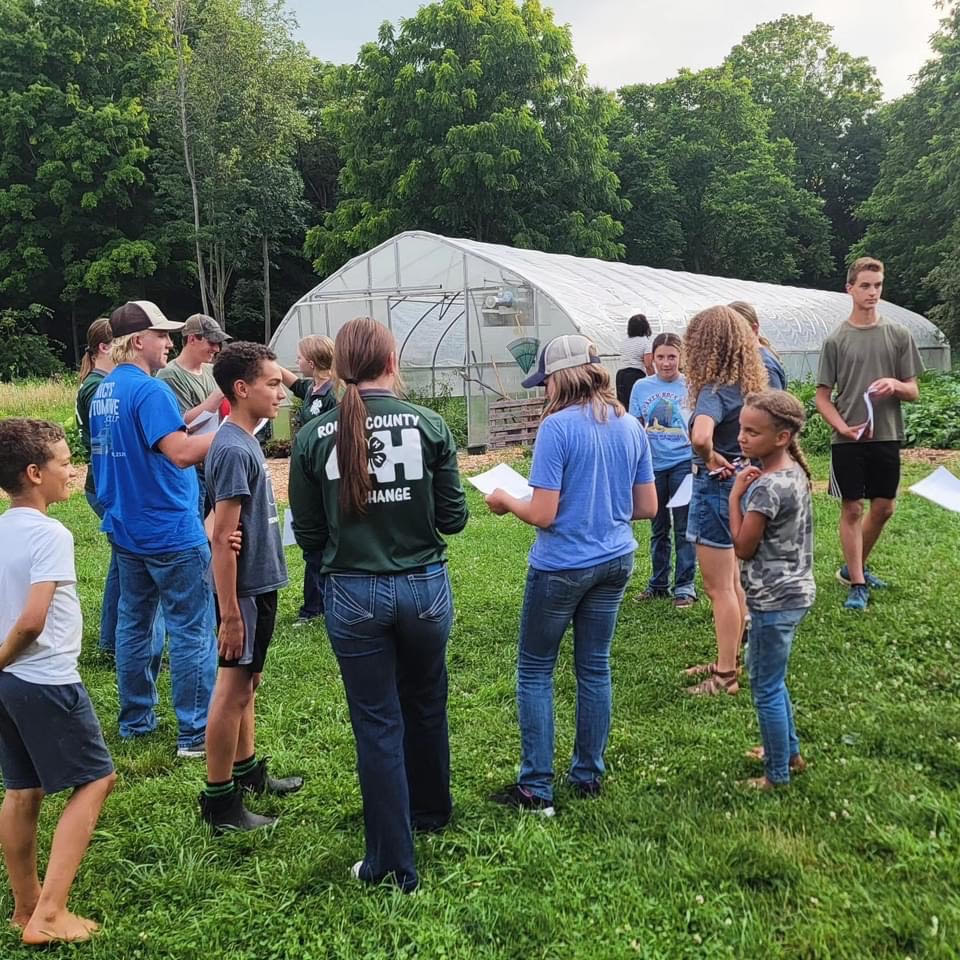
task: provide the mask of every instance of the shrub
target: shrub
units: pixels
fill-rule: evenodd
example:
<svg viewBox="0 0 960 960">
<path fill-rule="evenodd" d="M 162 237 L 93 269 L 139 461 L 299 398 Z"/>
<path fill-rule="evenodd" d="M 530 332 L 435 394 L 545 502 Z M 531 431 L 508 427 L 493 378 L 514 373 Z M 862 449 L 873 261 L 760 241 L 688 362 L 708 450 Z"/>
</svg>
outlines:
<svg viewBox="0 0 960 960">
<path fill-rule="evenodd" d="M 920 377 L 920 396 L 918 402 L 904 405 L 904 415 L 906 446 L 912 446 L 951 449 L 960 448 L 960 374 L 929 371 Z"/>
<path fill-rule="evenodd" d="M 433 396 L 409 389 L 405 394 L 405 398 L 411 402 L 428 408 L 440 414 L 450 428 L 457 446 L 464 447 L 467 442 L 467 427 L 466 404 L 463 397 L 453 395 L 450 388 L 447 384 L 441 384 L 437 389 L 437 393 Z"/>
<path fill-rule="evenodd" d="M 829 454 L 832 430 L 816 409 L 815 401 L 816 385 L 810 378 L 803 381 L 792 381 L 789 385 L 789 389 L 804 405 L 806 416 L 806 422 L 800 437 L 801 448 L 807 453 L 814 454 Z"/>
<path fill-rule="evenodd" d="M 290 457 L 292 446 L 292 441 L 288 439 L 268 439 L 262 445 L 264 454 L 267 458 L 274 459 L 285 459 Z"/>
<path fill-rule="evenodd" d="M 30 377 L 47 378 L 64 372 L 64 365 L 55 353 L 53 348 L 64 349 L 64 345 L 37 332 L 37 323 L 51 315 L 51 311 L 36 303 L 25 309 L 8 308 L 0 311 L 0 343 L 4 344 L 0 355 L 0 381 L 6 382 Z"/>
</svg>

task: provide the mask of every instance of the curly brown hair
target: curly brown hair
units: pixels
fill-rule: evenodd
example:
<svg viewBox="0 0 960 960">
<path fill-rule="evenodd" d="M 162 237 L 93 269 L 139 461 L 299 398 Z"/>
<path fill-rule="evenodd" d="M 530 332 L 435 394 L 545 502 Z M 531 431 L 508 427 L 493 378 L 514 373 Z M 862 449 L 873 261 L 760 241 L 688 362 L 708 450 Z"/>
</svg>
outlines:
<svg viewBox="0 0 960 960">
<path fill-rule="evenodd" d="M 755 337 L 747 322 L 739 313 L 727 306 L 718 305 L 706 309 L 695 315 L 687 326 L 684 338 L 684 354 L 687 373 L 688 401 L 691 407 L 695 406 L 700 392 L 707 384 L 739 386 L 742 396 L 767 388 L 768 378 Z"/>
</svg>

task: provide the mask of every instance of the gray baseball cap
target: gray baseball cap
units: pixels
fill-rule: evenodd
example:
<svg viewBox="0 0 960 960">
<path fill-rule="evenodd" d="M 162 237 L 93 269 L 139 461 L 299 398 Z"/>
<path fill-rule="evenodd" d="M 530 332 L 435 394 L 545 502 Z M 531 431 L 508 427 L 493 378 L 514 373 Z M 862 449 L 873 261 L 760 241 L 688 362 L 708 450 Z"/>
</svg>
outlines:
<svg viewBox="0 0 960 960">
<path fill-rule="evenodd" d="M 543 385 L 546 377 L 562 369 L 570 368 L 592 363 L 599 364 L 601 361 L 591 341 L 583 335 L 562 335 L 551 340 L 545 345 L 540 354 L 537 366 L 522 382 L 522 386 L 527 389 Z"/>
<path fill-rule="evenodd" d="M 223 330 L 215 319 L 207 315 L 198 313 L 188 317 L 183 326 L 181 333 L 184 337 L 191 335 L 197 336 L 214 343 L 221 343 L 234 339 Z"/>
</svg>

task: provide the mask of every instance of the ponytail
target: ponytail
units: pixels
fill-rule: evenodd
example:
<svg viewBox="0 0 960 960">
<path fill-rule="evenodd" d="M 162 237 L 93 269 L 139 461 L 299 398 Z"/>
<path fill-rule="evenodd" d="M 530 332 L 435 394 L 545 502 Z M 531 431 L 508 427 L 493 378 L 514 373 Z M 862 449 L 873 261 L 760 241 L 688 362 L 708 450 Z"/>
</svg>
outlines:
<svg viewBox="0 0 960 960">
<path fill-rule="evenodd" d="M 83 382 L 95 368 L 99 354 L 99 347 L 103 344 L 112 343 L 113 337 L 109 319 L 100 317 L 91 323 L 87 332 L 87 348 L 83 355 L 79 371 L 79 382 Z"/>
<path fill-rule="evenodd" d="M 395 352 L 395 339 L 386 327 L 369 317 L 360 317 L 346 323 L 337 334 L 334 351 L 334 366 L 346 386 L 339 403 L 339 419 L 335 443 L 340 482 L 338 499 L 341 511 L 347 514 L 362 515 L 366 513 L 367 498 L 372 488 L 369 467 L 369 451 L 366 430 L 366 407 L 358 386 L 360 382 L 377 379 L 387 371 L 391 355 Z"/>
</svg>

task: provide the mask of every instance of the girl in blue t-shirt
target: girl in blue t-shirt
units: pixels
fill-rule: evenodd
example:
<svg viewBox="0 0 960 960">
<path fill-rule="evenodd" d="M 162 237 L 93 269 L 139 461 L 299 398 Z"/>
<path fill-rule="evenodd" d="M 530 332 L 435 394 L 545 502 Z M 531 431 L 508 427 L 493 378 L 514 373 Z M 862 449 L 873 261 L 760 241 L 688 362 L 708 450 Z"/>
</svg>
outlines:
<svg viewBox="0 0 960 960">
<path fill-rule="evenodd" d="M 739 417 L 744 395 L 764 389 L 768 382 L 756 340 L 746 321 L 728 306 L 715 306 L 698 313 L 687 326 L 684 343 L 691 417 L 691 442 L 693 449 L 693 482 L 686 536 L 695 546 L 705 590 L 711 600 L 717 645 L 716 660 L 689 668 L 687 675 L 707 674 L 707 678 L 689 689 L 692 694 L 738 693 L 738 654 L 747 613 L 729 524 L 729 495 L 741 451 L 738 440 Z"/>
<path fill-rule="evenodd" d="M 695 547 L 686 538 L 688 506 L 671 508 L 667 506 L 691 472 L 691 447 L 689 438 L 686 382 L 680 371 L 682 342 L 678 334 L 662 333 L 653 340 L 653 361 L 655 376 L 638 381 L 631 391 L 629 410 L 644 426 L 652 453 L 658 508 L 651 530 L 651 576 L 646 590 L 637 596 L 639 600 L 670 596 L 671 514 L 676 555 L 673 595 L 674 607 L 687 608 L 697 601 L 694 584 L 696 565 Z"/>
<path fill-rule="evenodd" d="M 636 419 L 628 416 L 611 388 L 610 378 L 588 338 L 570 334 L 550 340 L 541 353 L 537 369 L 523 382 L 524 388 L 546 385 L 547 403 L 534 448 L 531 476 L 532 498 L 520 501 L 498 488 L 485 499 L 495 514 L 511 513 L 539 529 L 531 551 L 520 625 L 517 686 L 517 703 L 522 752 L 519 779 L 492 797 L 496 802 L 548 816 L 553 815 L 553 673 L 561 640 L 572 621 L 576 680 L 576 733 L 568 781 L 578 796 L 599 794 L 611 719 L 610 648 L 621 601 L 633 569 L 633 520 L 651 518 L 656 512 L 656 494 L 648 442 Z"/>
</svg>

